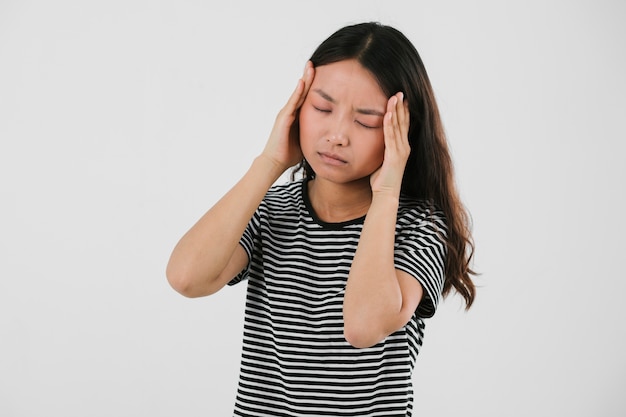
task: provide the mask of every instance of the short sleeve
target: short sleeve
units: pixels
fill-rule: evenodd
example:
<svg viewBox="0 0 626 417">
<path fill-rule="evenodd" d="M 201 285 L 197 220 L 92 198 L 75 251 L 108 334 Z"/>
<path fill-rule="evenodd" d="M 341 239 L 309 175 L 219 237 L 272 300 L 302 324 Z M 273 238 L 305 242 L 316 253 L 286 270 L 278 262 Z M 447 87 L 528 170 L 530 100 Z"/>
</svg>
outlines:
<svg viewBox="0 0 626 417">
<path fill-rule="evenodd" d="M 445 276 L 446 238 L 447 229 L 442 212 L 428 210 L 424 212 L 418 208 L 411 208 L 398 217 L 394 256 L 395 268 L 403 271 L 418 279 L 424 290 L 424 295 L 416 311 L 417 315 L 422 318 L 428 318 L 433 316 L 441 297 Z"/>
<path fill-rule="evenodd" d="M 234 285 L 248 278 L 250 267 L 250 262 L 253 256 L 255 243 L 258 239 L 258 233 L 260 226 L 260 209 L 257 209 L 247 226 L 240 240 L 239 244 L 243 247 L 247 254 L 248 258 L 248 265 L 236 276 L 232 280 L 227 283 L 230 286 Z"/>
</svg>

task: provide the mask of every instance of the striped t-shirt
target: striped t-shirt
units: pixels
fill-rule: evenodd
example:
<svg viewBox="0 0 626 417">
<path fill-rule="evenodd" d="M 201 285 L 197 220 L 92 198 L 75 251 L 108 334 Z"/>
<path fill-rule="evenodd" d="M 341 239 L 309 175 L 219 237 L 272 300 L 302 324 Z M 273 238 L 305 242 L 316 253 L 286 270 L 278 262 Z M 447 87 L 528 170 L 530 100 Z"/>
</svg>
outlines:
<svg viewBox="0 0 626 417">
<path fill-rule="evenodd" d="M 445 227 L 442 213 L 425 202 L 401 198 L 398 213 L 395 244 L 395 267 L 412 275 L 421 283 L 425 293 L 415 313 L 407 325 L 373 347 L 361 349 L 352 347 L 343 336 L 342 305 L 347 278 L 365 217 L 341 223 L 325 223 L 314 215 L 306 190 L 306 180 L 272 187 L 253 216 L 240 242 L 247 252 L 250 261 L 246 269 L 228 284 L 234 284 L 244 279 L 248 280 L 241 366 L 234 415 L 278 417 L 287 416 L 411 416 L 413 399 L 411 375 L 422 342 L 424 326 L 423 319 L 433 316 L 440 297 L 444 279 Z"/>
</svg>

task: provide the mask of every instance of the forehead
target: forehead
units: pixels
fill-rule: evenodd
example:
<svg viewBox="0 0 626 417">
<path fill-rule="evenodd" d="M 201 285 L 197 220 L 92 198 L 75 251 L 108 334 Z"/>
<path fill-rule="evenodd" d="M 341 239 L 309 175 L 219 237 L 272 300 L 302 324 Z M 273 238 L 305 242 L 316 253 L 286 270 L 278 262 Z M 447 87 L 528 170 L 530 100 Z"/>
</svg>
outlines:
<svg viewBox="0 0 626 417">
<path fill-rule="evenodd" d="M 311 89 L 314 90 L 319 89 L 338 101 L 343 98 L 347 98 L 371 101 L 374 104 L 380 101 L 386 102 L 387 98 L 381 88 L 374 76 L 356 60 L 345 60 L 316 67 L 315 72 L 315 77 Z"/>
</svg>

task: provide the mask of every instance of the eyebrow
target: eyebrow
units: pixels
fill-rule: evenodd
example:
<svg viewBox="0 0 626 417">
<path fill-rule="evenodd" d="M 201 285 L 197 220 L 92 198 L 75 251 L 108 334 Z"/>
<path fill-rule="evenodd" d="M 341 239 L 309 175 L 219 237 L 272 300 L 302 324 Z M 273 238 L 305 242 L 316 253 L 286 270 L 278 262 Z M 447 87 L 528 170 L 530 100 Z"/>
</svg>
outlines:
<svg viewBox="0 0 626 417">
<path fill-rule="evenodd" d="M 355 112 L 366 115 L 374 115 L 382 117 L 384 116 L 384 113 L 380 111 L 374 109 L 364 108 L 357 108 Z M 318 88 L 319 89 L 314 89 L 313 91 L 320 95 L 322 98 L 332 103 L 336 103 L 336 100 L 333 98 L 328 94 L 322 90 Z"/>
</svg>

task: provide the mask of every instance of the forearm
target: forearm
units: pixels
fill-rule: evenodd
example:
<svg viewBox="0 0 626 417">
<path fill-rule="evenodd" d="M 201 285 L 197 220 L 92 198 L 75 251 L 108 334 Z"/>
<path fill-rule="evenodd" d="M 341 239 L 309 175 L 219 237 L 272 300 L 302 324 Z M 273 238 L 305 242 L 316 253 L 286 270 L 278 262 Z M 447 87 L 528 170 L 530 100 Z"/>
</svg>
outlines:
<svg viewBox="0 0 626 417">
<path fill-rule="evenodd" d="M 372 340 L 380 340 L 394 330 L 390 327 L 396 324 L 395 318 L 400 312 L 403 304 L 401 288 L 396 273 L 394 262 L 394 246 L 398 201 L 397 197 L 387 194 L 379 195 L 375 194 L 368 212 L 348 278 L 343 306 L 344 324 L 347 338 L 361 339 L 363 334 L 371 335 Z M 356 344 L 369 344 L 366 340 Z"/>
<path fill-rule="evenodd" d="M 263 155 L 255 159 L 250 168 L 238 183 L 217 202 L 181 239 L 172 252 L 166 271 L 168 280 L 173 287 L 182 293 L 193 296 L 210 294 L 220 288 L 214 288 L 214 283 L 228 264 L 252 216 L 270 187 L 282 173 L 284 169 Z"/>
</svg>

